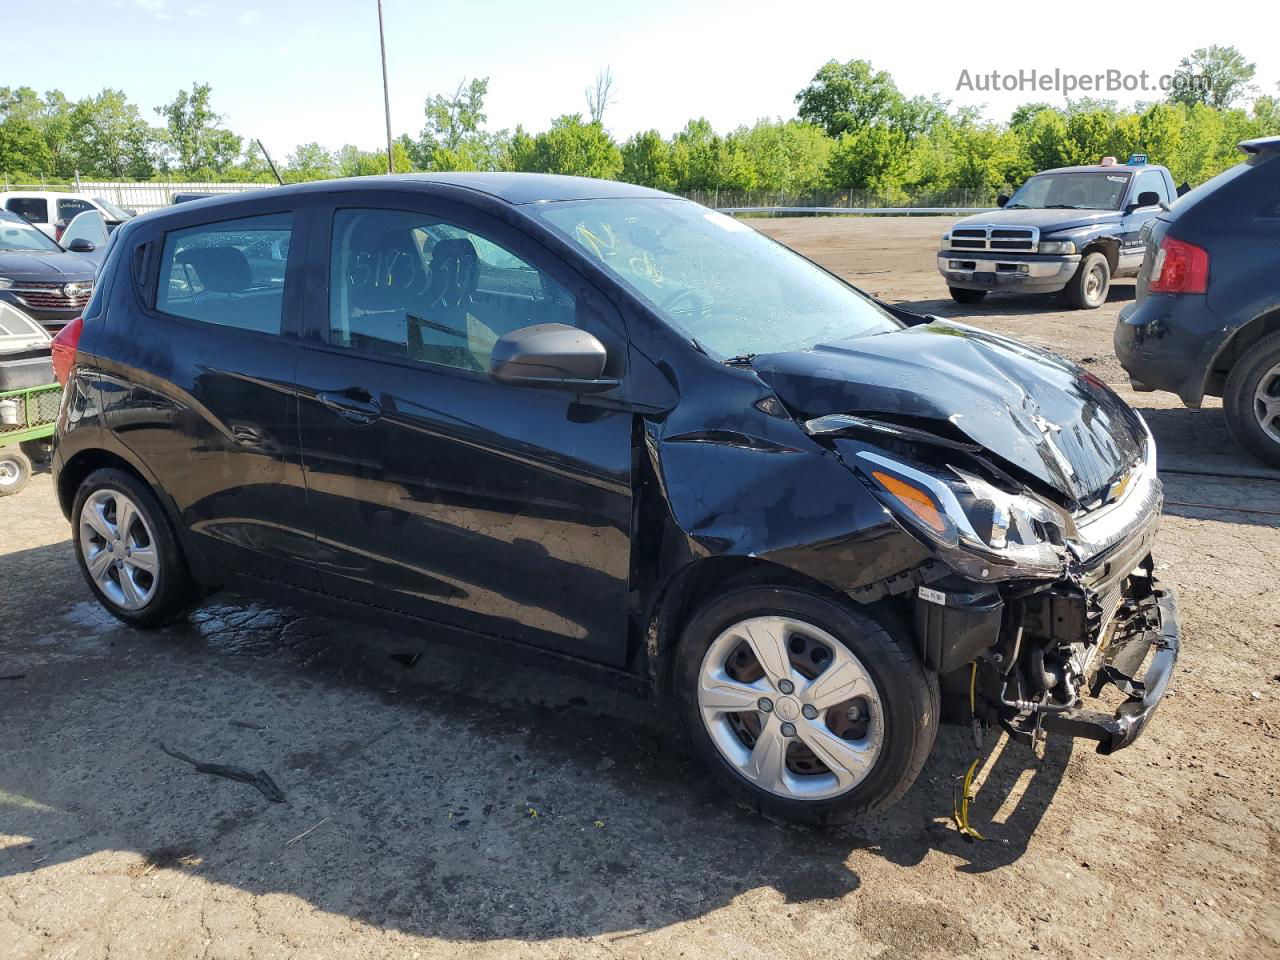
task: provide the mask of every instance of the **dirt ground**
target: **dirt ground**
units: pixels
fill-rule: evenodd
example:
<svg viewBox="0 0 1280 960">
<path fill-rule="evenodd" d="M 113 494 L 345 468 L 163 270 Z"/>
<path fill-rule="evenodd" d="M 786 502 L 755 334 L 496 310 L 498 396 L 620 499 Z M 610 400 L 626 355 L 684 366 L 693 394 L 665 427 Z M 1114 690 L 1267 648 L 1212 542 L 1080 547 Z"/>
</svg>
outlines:
<svg viewBox="0 0 1280 960">
<path fill-rule="evenodd" d="M 1075 313 L 1054 300 L 995 298 L 977 308 L 952 305 L 934 268 L 934 247 L 948 221 L 922 218 L 751 221 L 881 297 L 1025 338 L 1083 362 L 1141 409 L 1157 435 L 1168 500 L 1157 553 L 1161 575 L 1179 590 L 1185 645 L 1171 692 L 1143 739 L 1113 758 L 1052 740 L 1043 760 L 996 738 L 974 813 L 987 842 L 964 840 L 949 822 L 955 779 L 970 759 L 965 731 L 945 729 L 920 781 L 896 809 L 843 830 L 824 832 L 777 826 L 734 809 L 701 778 L 664 708 L 545 673 L 218 595 L 185 624 L 153 635 L 124 628 L 101 611 L 80 579 L 47 473 L 20 495 L 0 500 L 0 958 L 188 957 L 882 957 L 1280 957 L 1280 660 L 1280 477 L 1234 448 L 1217 407 L 1188 412 L 1165 397 L 1131 394 L 1110 350 L 1112 325 L 1133 284 L 1121 280 L 1104 309 Z M 200 760 L 266 770 L 288 800 L 273 804 L 249 784 L 203 774 L 161 751 L 159 742 Z M 399 655 L 424 651 L 410 668 Z"/>
</svg>

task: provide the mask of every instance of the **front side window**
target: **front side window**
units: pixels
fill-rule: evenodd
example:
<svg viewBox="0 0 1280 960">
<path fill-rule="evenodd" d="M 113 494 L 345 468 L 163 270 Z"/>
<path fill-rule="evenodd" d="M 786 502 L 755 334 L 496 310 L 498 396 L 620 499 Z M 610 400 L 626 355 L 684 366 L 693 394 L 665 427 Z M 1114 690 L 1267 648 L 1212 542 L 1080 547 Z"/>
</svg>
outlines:
<svg viewBox="0 0 1280 960">
<path fill-rule="evenodd" d="M 285 273 L 292 228 L 292 214 L 282 213 L 218 222 L 170 232 L 165 235 L 155 308 L 162 312 L 210 323 L 277 335 L 281 329 Z"/>
<path fill-rule="evenodd" d="M 478 372 L 488 371 L 491 352 L 499 336 L 538 323 L 576 324 L 575 298 L 550 276 L 493 240 L 425 215 L 403 211 L 350 209 L 336 211 L 333 227 L 330 281 L 330 343 L 367 352 Z"/>
<path fill-rule="evenodd" d="M 64 230 L 60 238 L 61 245 L 68 249 L 74 240 L 86 240 L 99 247 L 106 243 L 109 235 L 103 218 L 100 212 L 91 209 L 74 217 Z"/>
<path fill-rule="evenodd" d="M 1157 194 L 1159 200 L 1167 204 L 1170 200 L 1164 176 L 1158 171 L 1146 171 L 1138 175 L 1134 187 L 1132 197 L 1130 202 L 1136 204 L 1143 192 L 1153 192 Z"/>
<path fill-rule="evenodd" d="M 1124 197 L 1132 174 L 1125 172 L 1073 172 L 1040 174 L 1031 178 L 1017 190 L 1004 209 L 1073 209 L 1118 210 Z"/>
<path fill-rule="evenodd" d="M 539 205 L 534 214 L 647 302 L 667 323 L 696 341 L 701 348 L 726 360 L 757 354 L 807 349 L 825 343 L 900 329 L 902 325 L 873 301 L 795 253 L 740 222 L 691 202 L 672 199 L 606 199 L 553 202 Z"/>
<path fill-rule="evenodd" d="M 8 210 L 33 223 L 49 223 L 48 204 L 44 198 L 32 197 L 9 198 L 6 205 Z"/>
<path fill-rule="evenodd" d="M 57 209 L 57 220 L 62 221 L 69 221 L 82 212 L 97 209 L 87 201 L 76 199 L 58 199 L 56 203 Z"/>
</svg>

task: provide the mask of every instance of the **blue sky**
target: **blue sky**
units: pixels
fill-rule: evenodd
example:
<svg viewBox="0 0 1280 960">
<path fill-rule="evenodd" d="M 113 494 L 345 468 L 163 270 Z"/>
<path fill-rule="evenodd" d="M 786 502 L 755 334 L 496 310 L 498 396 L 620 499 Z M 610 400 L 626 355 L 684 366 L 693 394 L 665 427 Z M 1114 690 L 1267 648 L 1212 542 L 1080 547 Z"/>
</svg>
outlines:
<svg viewBox="0 0 1280 960">
<path fill-rule="evenodd" d="M 618 101 L 606 114 L 606 125 L 619 139 L 652 126 L 669 135 L 691 117 L 704 115 L 721 131 L 762 117 L 794 115 L 793 96 L 826 59 L 866 58 L 892 73 L 904 93 L 940 95 L 959 104 L 985 105 L 986 114 L 1004 120 L 1015 104 L 1031 100 L 1063 101 L 1060 93 L 956 91 L 961 73 L 1058 69 L 1083 74 L 1110 69 L 1165 74 L 1196 44 L 1237 44 L 1258 66 L 1259 87 L 1274 95 L 1280 76 L 1280 8 L 1234 0 L 1218 3 L 1207 26 L 1204 5 L 1174 0 L 1146 10 L 1123 4 L 958 5 L 954 3 L 742 2 L 718 4 L 686 0 L 644 0 L 640 3 L 576 2 L 572 0 L 384 0 L 391 79 L 393 132 L 420 131 L 423 98 L 430 93 L 452 90 L 462 77 L 490 77 L 489 127 L 544 128 L 555 115 L 585 110 L 583 89 L 604 64 L 615 73 Z M 215 106 L 238 134 L 261 138 L 278 158 L 312 139 L 332 148 L 351 142 L 372 149 L 384 138 L 375 0 L 44 0 L 5 14 L 1 84 L 60 88 L 73 99 L 109 86 L 121 88 L 147 111 L 195 80 L 212 84 Z M 58 23 L 90 43 L 56 59 L 33 38 L 39 32 L 65 51 L 72 45 L 58 41 Z M 1119 93 L 1122 102 L 1160 97 Z"/>
</svg>

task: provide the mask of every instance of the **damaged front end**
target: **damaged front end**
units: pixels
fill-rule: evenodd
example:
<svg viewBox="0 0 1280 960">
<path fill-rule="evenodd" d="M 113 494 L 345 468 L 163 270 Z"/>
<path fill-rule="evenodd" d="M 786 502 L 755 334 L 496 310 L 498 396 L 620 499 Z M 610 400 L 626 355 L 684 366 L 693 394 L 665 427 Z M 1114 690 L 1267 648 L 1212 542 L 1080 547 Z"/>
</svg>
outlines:
<svg viewBox="0 0 1280 960">
<path fill-rule="evenodd" d="M 976 664 L 974 710 L 980 719 L 1003 726 L 1014 738 L 1032 745 L 1049 731 L 1095 740 L 1104 755 L 1129 744 L 1141 733 L 1167 688 L 1178 655 L 1179 631 L 1173 596 L 1155 579 L 1151 551 L 1163 499 L 1153 443 L 1146 430 L 1143 453 L 1086 503 L 1060 496 L 963 438 L 879 418 L 831 415 L 805 422 L 806 433 L 826 440 L 901 525 L 930 546 L 949 572 L 917 587 L 909 602 L 923 661 L 943 677 L 944 688 L 963 703 L 971 681 L 969 664 Z M 1110 709 L 1089 707 L 1086 701 L 1106 696 L 1108 689 L 1119 692 Z"/>
</svg>

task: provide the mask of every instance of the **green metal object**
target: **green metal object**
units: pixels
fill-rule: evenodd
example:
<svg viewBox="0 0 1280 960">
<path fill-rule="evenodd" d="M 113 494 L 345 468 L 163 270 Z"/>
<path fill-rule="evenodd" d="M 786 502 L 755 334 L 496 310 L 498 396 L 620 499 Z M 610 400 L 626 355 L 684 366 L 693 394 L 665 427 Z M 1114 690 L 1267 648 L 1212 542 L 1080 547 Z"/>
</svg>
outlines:
<svg viewBox="0 0 1280 960">
<path fill-rule="evenodd" d="M 55 430 L 57 416 L 61 401 L 62 387 L 59 383 L 11 391 L 0 392 L 0 403 L 6 400 L 13 400 L 19 404 L 19 423 L 10 425 L 0 422 L 0 447 L 32 440 L 39 440 L 52 436 Z"/>
</svg>

